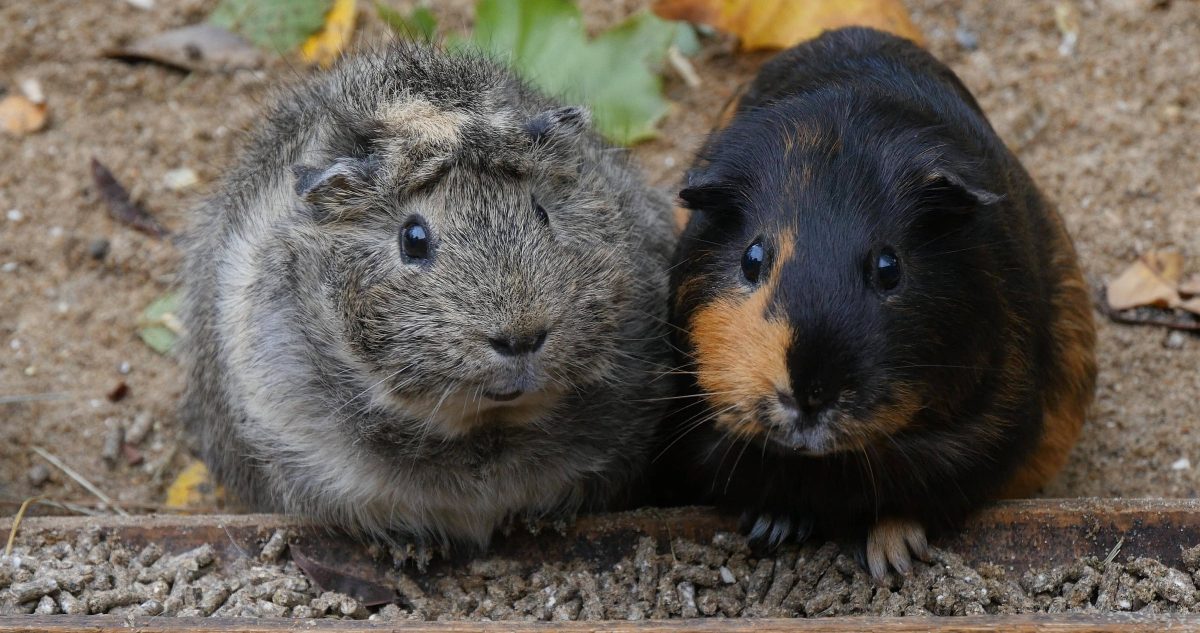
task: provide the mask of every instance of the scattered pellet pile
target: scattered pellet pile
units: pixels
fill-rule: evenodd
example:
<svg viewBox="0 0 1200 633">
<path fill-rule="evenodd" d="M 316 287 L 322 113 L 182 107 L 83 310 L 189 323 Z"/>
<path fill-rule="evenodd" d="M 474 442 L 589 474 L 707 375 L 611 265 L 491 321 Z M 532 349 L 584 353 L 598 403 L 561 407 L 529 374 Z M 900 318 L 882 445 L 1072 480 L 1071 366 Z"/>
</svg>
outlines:
<svg viewBox="0 0 1200 633">
<path fill-rule="evenodd" d="M 1183 553 L 1185 572 L 1145 558 L 1106 561 L 1085 557 L 1069 565 L 1015 574 L 988 563 L 973 568 L 952 552 L 934 549 L 931 562 L 916 564 L 913 574 L 886 587 L 874 585 L 857 561 L 833 544 L 792 547 L 771 558 L 755 558 L 742 537 L 720 532 L 707 545 L 678 539 L 666 544 L 645 536 L 617 564 L 601 567 L 584 560 L 534 562 L 497 558 L 478 559 L 452 571 L 422 572 L 415 569 L 408 554 L 393 557 L 410 562 L 385 574 L 398 593 L 396 603 L 369 608 L 349 595 L 319 591 L 287 555 L 287 534 L 278 531 L 257 554 L 221 565 L 209 544 L 171 556 L 152 544 L 137 552 L 107 542 L 97 529 L 81 533 L 74 543 L 25 544 L 0 561 L 0 614 L 112 614 L 133 615 L 448 620 L 627 620 L 690 617 L 814 617 L 844 615 L 951 615 L 1083 611 L 1135 611 L 1149 613 L 1200 611 L 1196 583 L 1200 581 L 1200 545 Z"/>
</svg>

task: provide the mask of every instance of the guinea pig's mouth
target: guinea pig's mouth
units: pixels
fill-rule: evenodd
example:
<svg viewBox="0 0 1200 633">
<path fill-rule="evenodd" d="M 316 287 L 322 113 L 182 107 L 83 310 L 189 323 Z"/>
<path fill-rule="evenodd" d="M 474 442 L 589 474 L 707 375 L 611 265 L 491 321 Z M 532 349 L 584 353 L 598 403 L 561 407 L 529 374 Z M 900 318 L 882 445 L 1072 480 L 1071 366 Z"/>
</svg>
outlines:
<svg viewBox="0 0 1200 633">
<path fill-rule="evenodd" d="M 482 395 L 488 399 L 499 402 L 508 402 L 517 399 L 525 392 L 521 390 L 514 390 L 514 391 L 503 393 L 499 393 L 491 391 L 484 391 Z"/>
</svg>

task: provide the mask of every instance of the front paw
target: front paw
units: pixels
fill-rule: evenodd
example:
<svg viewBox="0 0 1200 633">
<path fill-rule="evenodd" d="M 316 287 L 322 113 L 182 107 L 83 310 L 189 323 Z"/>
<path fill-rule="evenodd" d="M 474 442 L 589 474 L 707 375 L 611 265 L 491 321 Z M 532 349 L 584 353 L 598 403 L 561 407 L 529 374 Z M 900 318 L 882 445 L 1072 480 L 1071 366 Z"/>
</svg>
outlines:
<svg viewBox="0 0 1200 633">
<path fill-rule="evenodd" d="M 893 519 L 880 520 L 868 532 L 866 547 L 866 565 L 875 582 L 882 584 L 886 582 L 889 566 L 901 575 L 911 574 L 913 556 L 923 561 L 929 560 L 928 546 L 924 526 L 913 519 Z"/>
<path fill-rule="evenodd" d="M 790 540 L 799 543 L 803 542 L 812 534 L 813 523 L 811 519 L 789 515 L 778 515 L 764 512 L 760 513 L 747 512 L 741 516 L 741 531 L 747 534 L 751 547 L 761 550 L 770 551 L 774 550 Z"/>
</svg>

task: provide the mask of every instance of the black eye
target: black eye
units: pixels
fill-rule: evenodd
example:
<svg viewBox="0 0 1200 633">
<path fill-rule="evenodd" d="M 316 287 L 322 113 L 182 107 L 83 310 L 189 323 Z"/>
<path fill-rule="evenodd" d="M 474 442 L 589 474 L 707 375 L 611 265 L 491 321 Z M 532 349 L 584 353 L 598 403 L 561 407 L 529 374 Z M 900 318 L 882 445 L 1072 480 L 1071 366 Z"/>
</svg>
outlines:
<svg viewBox="0 0 1200 633">
<path fill-rule="evenodd" d="M 539 204 L 535 198 L 531 198 L 531 200 L 539 221 L 544 225 L 549 226 L 549 217 L 547 212 L 543 206 Z"/>
<path fill-rule="evenodd" d="M 894 251 L 888 247 L 884 247 L 875 255 L 875 277 L 878 288 L 882 291 L 890 291 L 896 288 L 901 280 L 902 273 L 900 261 Z"/>
<path fill-rule="evenodd" d="M 745 278 L 750 284 L 756 284 L 760 278 L 762 266 L 765 258 L 765 250 L 760 237 L 749 245 L 743 255 L 742 260 L 742 271 Z"/>
<path fill-rule="evenodd" d="M 428 259 L 431 247 L 428 229 L 420 221 L 411 220 L 403 226 L 400 236 L 400 248 L 406 259 L 419 261 Z"/>
</svg>

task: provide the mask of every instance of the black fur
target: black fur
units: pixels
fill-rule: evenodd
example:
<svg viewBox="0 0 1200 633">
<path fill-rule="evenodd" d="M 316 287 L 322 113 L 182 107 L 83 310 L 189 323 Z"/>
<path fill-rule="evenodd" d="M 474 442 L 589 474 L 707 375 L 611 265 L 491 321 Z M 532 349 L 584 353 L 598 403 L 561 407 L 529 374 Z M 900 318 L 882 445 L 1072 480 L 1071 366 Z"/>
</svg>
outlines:
<svg viewBox="0 0 1200 633">
<path fill-rule="evenodd" d="M 1056 282 L 1050 267 L 1051 214 L 1027 173 L 995 133 L 973 97 L 949 69 L 911 42 L 869 29 L 839 30 L 784 52 L 767 64 L 739 105 L 733 121 L 706 143 L 680 197 L 693 213 L 678 250 L 672 283 L 676 344 L 688 364 L 696 350 L 686 332 L 697 309 L 719 298 L 748 293 L 738 262 L 751 240 L 795 232 L 794 257 L 765 265 L 763 276 L 780 276 L 765 317 L 788 321 L 796 334 L 785 353 L 792 386 L 798 394 L 817 384 L 854 391 L 842 408 L 851 418 L 866 418 L 895 406 L 907 388 L 920 401 L 920 410 L 905 428 L 850 449 L 811 457 L 768 437 L 737 441 L 708 422 L 692 427 L 715 412 L 698 398 L 681 406 L 662 441 L 669 447 L 659 461 L 663 489 L 678 503 L 712 503 L 760 522 L 745 526 L 770 544 L 815 530 L 828 537 L 860 540 L 882 518 L 913 519 L 934 530 L 953 526 L 1000 489 L 1037 443 L 1042 423 L 1040 392 L 1051 364 L 1049 296 Z M 904 278 L 893 296 L 883 297 L 870 283 L 871 258 L 882 243 L 894 247 L 904 264 Z"/>
</svg>

